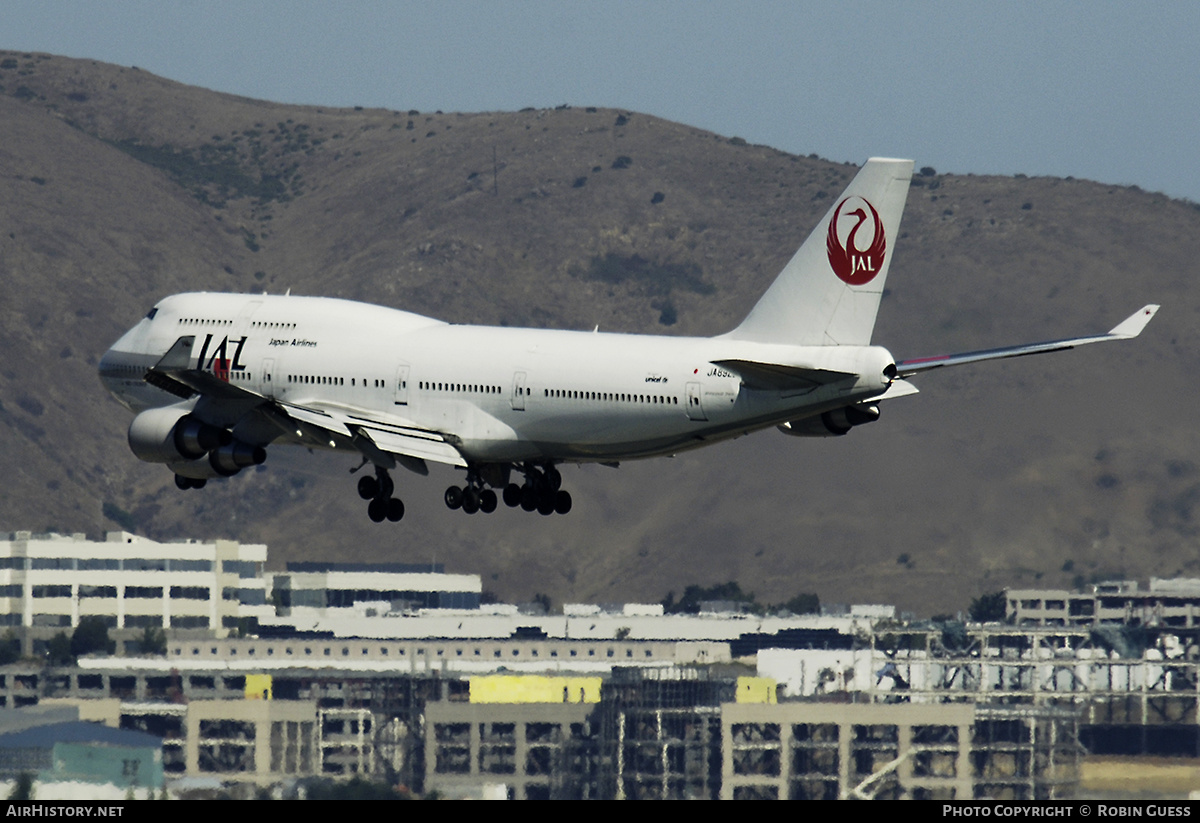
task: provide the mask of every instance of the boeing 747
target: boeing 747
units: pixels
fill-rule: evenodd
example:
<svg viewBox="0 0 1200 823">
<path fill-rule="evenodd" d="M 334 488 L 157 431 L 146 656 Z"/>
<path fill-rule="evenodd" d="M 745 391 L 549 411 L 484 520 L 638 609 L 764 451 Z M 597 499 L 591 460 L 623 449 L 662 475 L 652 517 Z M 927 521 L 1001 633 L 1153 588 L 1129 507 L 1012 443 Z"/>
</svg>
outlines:
<svg viewBox="0 0 1200 823">
<path fill-rule="evenodd" d="M 719 337 L 696 338 L 454 325 L 400 310 L 337 299 L 285 295 L 194 293 L 164 297 L 102 357 L 98 373 L 109 392 L 135 414 L 127 434 L 138 459 L 167 466 L 180 489 L 195 489 L 265 461 L 267 447 L 286 444 L 346 452 L 374 471 L 359 477 L 357 488 L 372 521 L 399 521 L 405 513 L 391 474 L 398 465 L 424 476 L 429 460 L 463 469 L 464 481 L 445 490 L 445 504 L 468 513 L 495 511 L 499 502 L 545 515 L 569 512 L 573 500 L 563 486 L 559 465 L 590 462 L 607 464 L 678 453 L 769 427 L 800 438 L 839 436 L 878 419 L 882 403 L 917 392 L 909 378 L 946 366 L 1060 350 L 1091 343 L 1137 337 L 1159 308 L 1148 304 L 1105 334 L 903 361 L 870 341 L 912 175 L 913 161 L 875 158 L 866 163 L 741 324 Z"/>
</svg>

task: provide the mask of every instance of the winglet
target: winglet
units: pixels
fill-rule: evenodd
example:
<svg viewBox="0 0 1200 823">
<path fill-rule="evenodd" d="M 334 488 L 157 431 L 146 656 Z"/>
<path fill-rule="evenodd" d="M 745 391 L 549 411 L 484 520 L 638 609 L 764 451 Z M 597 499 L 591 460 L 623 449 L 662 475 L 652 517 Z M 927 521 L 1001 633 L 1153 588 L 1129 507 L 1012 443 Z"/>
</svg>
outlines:
<svg viewBox="0 0 1200 823">
<path fill-rule="evenodd" d="M 181 336 L 154 366 L 155 370 L 164 371 L 173 371 L 189 369 L 191 361 L 191 351 L 195 340 L 195 336 Z"/>
<path fill-rule="evenodd" d="M 1127 339 L 1137 337 L 1155 315 L 1160 306 L 1155 304 L 1148 304 L 1120 323 L 1109 332 L 1109 336 Z"/>
</svg>

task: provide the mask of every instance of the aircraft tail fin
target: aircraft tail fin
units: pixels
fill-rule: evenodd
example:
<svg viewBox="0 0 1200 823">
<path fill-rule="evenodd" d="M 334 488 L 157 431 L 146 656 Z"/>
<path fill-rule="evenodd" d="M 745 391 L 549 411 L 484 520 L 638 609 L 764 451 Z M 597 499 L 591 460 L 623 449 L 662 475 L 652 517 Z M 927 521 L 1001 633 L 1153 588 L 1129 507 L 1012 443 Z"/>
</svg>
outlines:
<svg viewBox="0 0 1200 823">
<path fill-rule="evenodd" d="M 743 322 L 726 336 L 730 338 L 796 345 L 869 345 L 895 245 L 914 165 L 912 160 L 872 158 L 861 169 Z"/>
</svg>

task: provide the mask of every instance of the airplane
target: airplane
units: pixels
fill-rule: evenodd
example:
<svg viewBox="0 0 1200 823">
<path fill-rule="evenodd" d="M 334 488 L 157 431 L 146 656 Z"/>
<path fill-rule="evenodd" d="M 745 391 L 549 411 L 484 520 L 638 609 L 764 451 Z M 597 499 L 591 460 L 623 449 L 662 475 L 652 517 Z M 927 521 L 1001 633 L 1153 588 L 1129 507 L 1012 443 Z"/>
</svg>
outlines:
<svg viewBox="0 0 1200 823">
<path fill-rule="evenodd" d="M 558 466 L 573 463 L 607 464 L 678 453 L 771 427 L 797 437 L 836 437 L 879 419 L 880 403 L 917 393 L 909 378 L 948 366 L 1062 350 L 1097 342 L 1138 337 L 1160 307 L 1148 304 L 1104 334 L 902 361 L 870 341 L 914 167 L 911 160 L 873 158 L 867 161 L 744 320 L 727 334 L 704 338 L 455 325 L 409 312 L 339 299 L 285 295 L 193 293 L 165 297 L 109 349 L 99 363 L 99 377 L 112 396 L 135 413 L 127 437 L 137 458 L 170 468 L 180 489 L 196 488 L 264 462 L 268 445 L 286 444 L 345 452 L 374 469 L 359 478 L 357 488 L 372 521 L 401 521 L 405 511 L 390 473 L 398 466 L 426 476 L 430 461 L 465 469 L 465 481 L 445 490 L 445 504 L 468 513 L 496 511 L 499 491 L 506 506 L 546 515 L 567 513 L 573 506 Z"/>
</svg>

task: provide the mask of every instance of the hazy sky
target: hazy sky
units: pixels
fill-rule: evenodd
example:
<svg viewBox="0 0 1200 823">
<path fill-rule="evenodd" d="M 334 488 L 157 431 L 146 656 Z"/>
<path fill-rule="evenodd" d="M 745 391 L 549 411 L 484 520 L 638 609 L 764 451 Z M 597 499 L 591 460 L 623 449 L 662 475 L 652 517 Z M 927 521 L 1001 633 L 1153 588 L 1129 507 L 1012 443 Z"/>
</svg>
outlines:
<svg viewBox="0 0 1200 823">
<path fill-rule="evenodd" d="M 47 52 L 140 67 L 181 82 L 257 98 L 293 103 L 453 111 L 512 110 L 563 104 L 607 106 L 643 112 L 799 153 L 858 163 L 870 155 L 903 156 L 948 172 L 1072 176 L 1140 187 L 1200 202 L 1200 3 L 1062 2 L 642 2 L 350 2 L 214 2 L 186 0 L 60 2 L 3 0 L 0 4 L 0 48 Z"/>
</svg>

